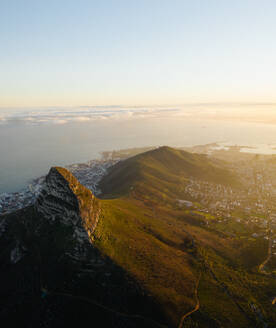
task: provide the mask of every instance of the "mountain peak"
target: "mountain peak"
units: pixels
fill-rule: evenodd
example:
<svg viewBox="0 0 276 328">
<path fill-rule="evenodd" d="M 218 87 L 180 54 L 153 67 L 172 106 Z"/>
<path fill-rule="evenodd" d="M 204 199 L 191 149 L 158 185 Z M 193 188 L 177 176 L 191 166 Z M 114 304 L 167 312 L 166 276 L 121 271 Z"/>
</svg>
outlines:
<svg viewBox="0 0 276 328">
<path fill-rule="evenodd" d="M 41 192 L 37 200 L 36 205 L 37 211 L 50 221 L 59 221 L 66 225 L 71 225 L 80 229 L 85 228 L 89 238 L 92 238 L 92 234 L 97 224 L 99 217 L 100 209 L 98 201 L 91 191 L 79 183 L 79 182 L 70 171 L 62 167 L 52 167 L 47 175 Z"/>
<path fill-rule="evenodd" d="M 150 192 L 154 197 L 166 190 L 175 199 L 180 197 L 180 190 L 185 184 L 185 180 L 191 178 L 227 185 L 238 186 L 237 178 L 225 167 L 223 161 L 219 165 L 204 155 L 200 154 L 193 154 L 179 149 L 175 149 L 167 146 L 162 146 L 119 162 L 111 168 L 107 174 L 100 183 L 100 188 L 104 194 L 127 194 L 139 185 L 140 189 L 142 188 L 142 194 Z"/>
</svg>

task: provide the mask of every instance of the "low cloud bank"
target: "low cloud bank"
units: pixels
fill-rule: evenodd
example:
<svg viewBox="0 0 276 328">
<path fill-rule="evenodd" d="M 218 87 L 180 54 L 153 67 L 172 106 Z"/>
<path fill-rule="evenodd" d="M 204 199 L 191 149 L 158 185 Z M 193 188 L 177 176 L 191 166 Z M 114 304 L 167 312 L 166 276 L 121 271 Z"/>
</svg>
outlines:
<svg viewBox="0 0 276 328">
<path fill-rule="evenodd" d="M 0 125 L 15 123 L 22 124 L 57 124 L 59 125 L 71 123 L 85 123 L 98 120 L 124 120 L 164 118 L 187 119 L 206 119 L 243 120 L 252 122 L 276 124 L 276 104 L 186 104 L 188 105 L 162 107 L 158 106 L 154 107 L 135 107 L 113 106 L 91 106 L 68 108 L 63 107 L 39 108 L 24 108 L 16 109 L 0 108 Z"/>
<path fill-rule="evenodd" d="M 110 107 L 81 107 L 77 108 L 48 108 L 33 110 L 35 109 L 23 109 L 13 110 L 4 109 L 0 110 L 0 124 L 16 123 L 35 124 L 64 124 L 72 122 L 76 122 L 83 123 L 91 121 L 112 119 L 114 120 L 131 119 L 153 117 L 172 116 L 179 112 L 180 109 L 174 108 L 132 108 L 116 107 L 118 108 Z"/>
</svg>

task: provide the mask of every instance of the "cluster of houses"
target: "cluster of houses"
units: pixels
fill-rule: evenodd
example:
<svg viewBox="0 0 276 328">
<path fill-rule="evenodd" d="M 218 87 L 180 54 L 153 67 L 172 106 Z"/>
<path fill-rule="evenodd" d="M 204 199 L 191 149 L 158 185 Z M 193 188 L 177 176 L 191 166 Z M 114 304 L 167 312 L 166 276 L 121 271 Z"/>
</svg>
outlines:
<svg viewBox="0 0 276 328">
<path fill-rule="evenodd" d="M 224 222 L 230 220 L 234 220 L 238 223 L 242 223 L 251 227 L 258 227 L 258 232 L 252 234 L 253 238 L 262 237 L 268 239 L 269 228 L 271 233 L 275 233 L 275 243 L 273 243 L 276 252 L 276 215 L 271 206 L 272 202 L 268 201 L 267 195 L 271 193 L 272 186 L 271 183 L 264 184 L 263 179 L 261 175 L 257 175 L 257 181 L 259 181 L 259 185 L 258 190 L 254 190 L 253 184 L 245 189 L 235 190 L 230 187 L 205 181 L 198 180 L 190 177 L 189 181 L 185 187 L 185 191 L 187 198 L 199 203 L 201 206 L 197 208 L 197 211 L 213 214 L 212 215 L 217 218 L 217 222 Z M 193 203 L 190 202 L 187 207 L 191 207 Z"/>
<path fill-rule="evenodd" d="M 119 161 L 115 160 L 109 159 L 107 160 L 93 160 L 86 162 L 88 163 L 75 164 L 67 166 L 66 167 L 79 181 L 82 184 L 87 188 L 91 190 L 95 195 L 97 195 L 101 192 L 98 187 L 98 184 L 101 179 L 106 173 L 109 167 L 113 165 L 117 162 Z"/>
<path fill-rule="evenodd" d="M 258 194 L 251 189 L 233 189 L 229 187 L 218 184 L 212 183 L 207 181 L 203 181 L 190 178 L 188 183 L 185 188 L 185 193 L 191 198 L 198 201 L 204 206 L 213 214 L 219 216 L 221 215 L 228 216 L 227 214 L 236 210 L 241 210 L 248 214 L 254 213 L 261 214 L 265 213 L 266 209 L 263 199 L 260 199 Z"/>
<path fill-rule="evenodd" d="M 92 191 L 96 195 L 100 193 L 100 191 L 97 186 L 98 183 L 109 167 L 117 161 L 108 159 L 110 160 L 92 160 L 86 163 L 74 164 L 67 166 L 66 168 L 71 171 L 76 178 L 85 186 Z M 6 214 L 11 212 L 25 207 L 30 205 L 34 203 L 41 189 L 45 177 L 41 177 L 32 181 L 29 186 L 18 192 L 8 193 L 4 193 L 0 194 L 0 214 Z"/>
<path fill-rule="evenodd" d="M 29 186 L 18 192 L 8 193 L 1 193 L 0 196 L 0 215 L 2 214 L 6 214 L 11 212 L 25 207 L 30 205 L 34 203 L 41 189 L 41 186 L 44 180 L 44 176 L 34 180 Z"/>
</svg>

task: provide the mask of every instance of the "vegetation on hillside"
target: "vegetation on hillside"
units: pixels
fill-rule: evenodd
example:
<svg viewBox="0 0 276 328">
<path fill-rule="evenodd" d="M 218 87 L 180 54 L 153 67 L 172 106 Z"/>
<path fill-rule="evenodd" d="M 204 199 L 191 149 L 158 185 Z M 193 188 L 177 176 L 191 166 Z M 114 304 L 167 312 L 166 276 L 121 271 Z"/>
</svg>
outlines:
<svg viewBox="0 0 276 328">
<path fill-rule="evenodd" d="M 71 261 L 65 254 L 73 253 L 78 246 L 74 237 L 74 227 L 66 227 L 58 222 L 53 224 L 45 221 L 33 207 L 4 218 L 12 222 L 9 232 L 0 244 L 3 250 L 0 256 L 2 267 L 1 280 L 9 282 L 7 289 L 17 296 L 18 290 L 12 283 L 21 276 L 22 291 L 31 301 L 25 305 L 17 305 L 17 298 L 10 298 L 10 307 L 3 306 L 5 299 L 0 297 L 3 308 L 10 313 L 10 308 L 17 306 L 20 311 L 50 313 L 58 318 L 52 327 L 58 327 L 61 322 L 76 322 L 74 312 L 83 325 L 91 317 L 102 320 L 102 326 L 149 327 L 223 327 L 227 328 L 264 327 L 275 327 L 276 317 L 271 300 L 276 294 L 276 282 L 273 276 L 260 274 L 258 267 L 267 256 L 268 241 L 260 238 L 251 239 L 242 224 L 224 222 L 207 213 L 200 212 L 200 203 L 197 209 L 182 208 L 178 203 L 178 199 L 185 199 L 185 183 L 190 177 L 232 186 L 240 187 L 237 177 L 227 169 L 223 162 L 213 161 L 207 157 L 166 147 L 162 147 L 124 160 L 115 165 L 103 179 L 100 185 L 102 192 L 101 199 L 97 199 L 64 168 L 56 168 L 77 198 L 79 206 L 76 210 L 84 219 L 86 205 L 92 204 L 100 214 L 93 236 L 92 244 L 84 259 Z M 9 256 L 17 242 L 29 251 L 27 255 L 14 266 L 9 263 Z M 34 315 L 29 326 L 33 327 L 39 320 Z M 48 294 L 45 300 L 41 300 L 41 292 L 46 289 Z M 16 274 L 7 279 L 13 269 Z M 32 305 L 32 298 L 38 302 Z"/>
<path fill-rule="evenodd" d="M 212 182 L 239 187 L 240 185 L 236 176 L 225 167 L 223 161 L 213 161 L 205 155 L 198 154 L 194 154 L 168 147 L 162 147 L 143 153 L 127 159 L 116 164 L 110 169 L 109 174 L 104 177 L 99 185 L 104 194 L 115 195 L 123 195 L 132 193 L 141 194 L 142 196 L 149 195 L 153 198 L 160 200 L 168 197 L 172 200 L 175 196 L 181 197 L 188 178 L 192 177 Z"/>
</svg>

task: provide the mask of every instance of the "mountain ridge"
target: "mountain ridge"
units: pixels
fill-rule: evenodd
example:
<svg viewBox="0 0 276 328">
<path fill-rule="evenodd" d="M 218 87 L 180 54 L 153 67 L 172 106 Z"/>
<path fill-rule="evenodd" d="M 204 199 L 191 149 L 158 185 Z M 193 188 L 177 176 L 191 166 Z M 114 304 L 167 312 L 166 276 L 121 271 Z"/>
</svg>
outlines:
<svg viewBox="0 0 276 328">
<path fill-rule="evenodd" d="M 66 169 L 59 167 L 51 168 L 36 204 L 14 213 L 1 217 L 0 262 L 0 279 L 5 282 L 0 288 L 0 319 L 8 325 L 14 322 L 28 328 L 43 325 L 51 327 L 85 326 L 93 320 L 100 320 L 103 327 L 169 327 L 232 328 L 259 327 L 261 321 L 272 323 L 276 321 L 271 306 L 265 297 L 273 287 L 276 291 L 276 283 L 269 277 L 259 275 L 254 266 L 247 268 L 243 249 L 254 258 L 256 263 L 265 256 L 266 244 L 261 248 L 260 255 L 254 253 L 255 245 L 216 231 L 207 225 L 203 216 L 195 216 L 177 205 L 178 196 L 184 195 L 182 187 L 187 180 L 191 171 L 184 172 L 180 166 L 185 163 L 184 170 L 195 164 L 194 175 L 204 166 L 214 170 L 213 174 L 227 172 L 231 182 L 233 177 L 222 165 L 222 171 L 214 169 L 214 163 L 203 157 L 165 147 L 153 151 L 142 154 L 121 162 L 109 170 L 103 180 L 102 186 L 115 177 L 113 185 L 114 192 L 111 196 L 108 189 L 103 188 L 101 198 L 97 198 Z M 125 183 L 124 188 L 120 189 L 121 181 Z"/>
<path fill-rule="evenodd" d="M 142 193 L 147 192 L 147 189 L 154 188 L 150 193 L 153 196 L 158 194 L 163 189 L 170 191 L 172 197 L 177 194 L 181 194 L 180 189 L 180 184 L 184 185 L 188 178 L 192 177 L 207 181 L 229 185 L 236 187 L 240 187 L 237 177 L 228 169 L 223 166 L 225 164 L 221 161 L 212 161 L 206 155 L 189 153 L 185 151 L 165 146 L 140 154 L 119 162 L 110 168 L 108 172 L 101 180 L 99 186 L 100 190 L 105 194 L 112 195 L 125 195 L 138 186 L 142 189 Z M 219 163 L 222 167 L 218 167 Z"/>
</svg>

